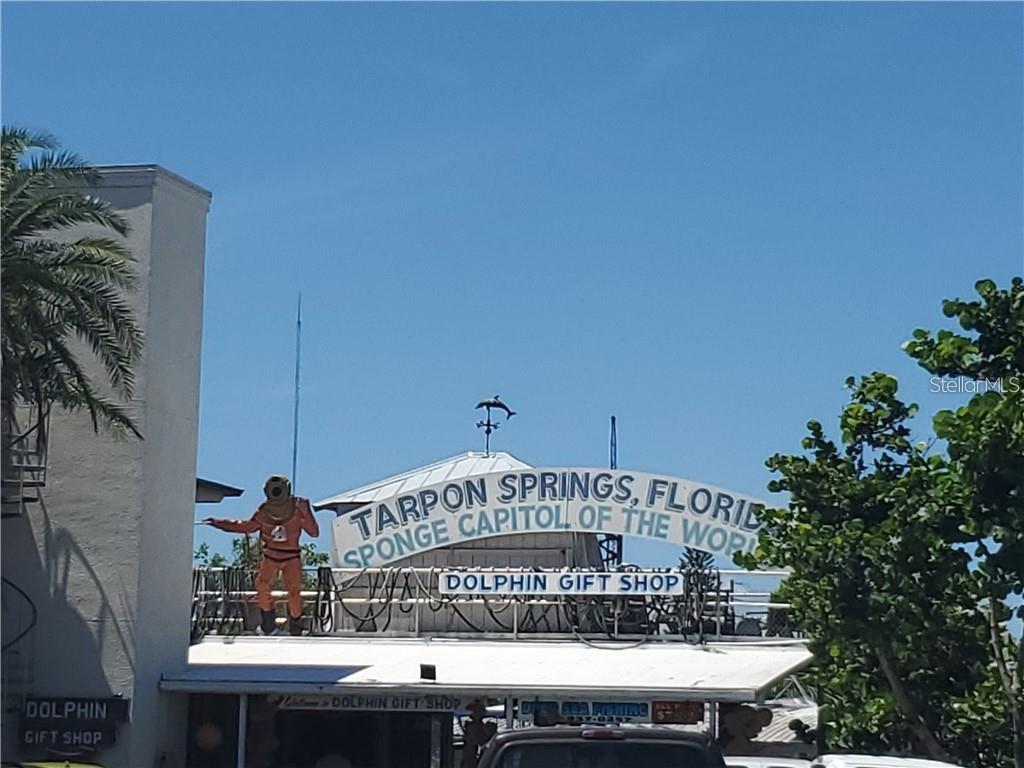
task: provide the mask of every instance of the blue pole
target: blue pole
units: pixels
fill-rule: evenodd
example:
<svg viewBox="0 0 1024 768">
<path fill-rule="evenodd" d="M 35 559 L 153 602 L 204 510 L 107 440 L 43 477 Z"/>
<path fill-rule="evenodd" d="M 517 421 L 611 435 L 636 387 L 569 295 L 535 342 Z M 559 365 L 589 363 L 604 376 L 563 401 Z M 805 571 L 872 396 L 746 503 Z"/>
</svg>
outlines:
<svg viewBox="0 0 1024 768">
<path fill-rule="evenodd" d="M 291 480 L 293 490 L 297 487 L 297 459 L 299 424 L 300 388 L 301 335 L 301 294 L 299 292 L 297 309 L 296 346 L 294 389 L 293 437 Z"/>
</svg>

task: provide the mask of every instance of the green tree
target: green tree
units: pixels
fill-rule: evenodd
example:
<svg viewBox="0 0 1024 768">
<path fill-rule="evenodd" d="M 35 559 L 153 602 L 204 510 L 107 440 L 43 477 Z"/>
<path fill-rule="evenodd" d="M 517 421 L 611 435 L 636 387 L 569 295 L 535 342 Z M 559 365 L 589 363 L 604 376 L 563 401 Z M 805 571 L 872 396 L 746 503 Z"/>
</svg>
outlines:
<svg viewBox="0 0 1024 768">
<path fill-rule="evenodd" d="M 950 541 L 968 548 L 974 559 L 974 574 L 983 597 L 981 607 L 988 619 L 989 637 L 1000 690 L 1008 706 L 1015 736 L 1015 758 L 1017 766 L 1024 766 L 1024 637 L 1013 638 L 1004 626 L 1011 613 L 1006 601 L 1017 600 L 1016 616 L 1024 619 L 1024 606 L 1019 605 L 1024 588 L 1024 280 L 1015 277 L 1007 290 L 1000 290 L 992 280 L 980 280 L 975 287 L 980 300 L 947 300 L 942 304 L 945 316 L 956 319 L 966 335 L 943 329 L 934 334 L 919 328 L 905 345 L 906 352 L 935 377 L 952 377 L 971 382 L 975 393 L 962 408 L 937 412 L 933 422 L 936 435 L 946 443 L 951 468 L 966 489 L 958 516 L 947 518 L 943 535 Z"/>
<path fill-rule="evenodd" d="M 262 555 L 258 540 L 249 536 L 241 536 L 232 540 L 232 551 L 230 560 L 222 553 L 212 553 L 207 543 L 200 544 L 194 552 L 194 563 L 196 567 L 226 567 L 243 568 L 253 574 L 259 567 Z M 303 567 L 312 568 L 328 565 L 329 560 L 328 554 L 317 550 L 313 543 L 301 543 L 300 548 Z M 315 588 L 315 580 L 308 574 L 303 573 L 303 589 L 311 589 Z M 273 588 L 282 590 L 283 584 L 279 578 Z"/>
<path fill-rule="evenodd" d="M 226 567 L 229 565 L 226 557 L 220 553 L 211 553 L 209 544 L 204 542 L 199 545 L 194 551 L 194 566 L 200 568 L 215 568 Z"/>
<path fill-rule="evenodd" d="M 942 456 L 929 454 L 925 445 L 912 443 L 909 422 L 917 409 L 898 400 L 896 379 L 876 373 L 848 383 L 853 393 L 840 418 L 841 442 L 830 441 L 819 423 L 811 421 L 802 446 L 808 454 L 772 456 L 766 464 L 781 476 L 769 488 L 790 493 L 789 508 L 764 511 L 764 528 L 754 553 L 737 555 L 737 562 L 748 567 L 786 567 L 792 572 L 780 588 L 780 597 L 792 603 L 795 621 L 808 634 L 819 661 L 811 675 L 823 689 L 828 705 L 824 719 L 832 747 L 905 750 L 990 768 L 1007 762 L 1011 737 L 1004 708 L 992 700 L 993 671 L 986 622 L 978 610 L 979 594 L 966 551 L 949 545 L 944 535 L 946 520 L 959 514 L 965 490 Z"/>
<path fill-rule="evenodd" d="M 896 380 L 882 372 L 847 382 L 853 393 L 840 418 L 841 442 L 828 440 L 820 423 L 810 421 L 802 455 L 773 455 L 767 465 L 781 476 L 769 487 L 791 494 L 788 508 L 765 511 L 765 525 L 755 552 L 736 557 L 746 567 L 781 566 L 793 571 L 779 592 L 794 605 L 794 617 L 818 651 L 818 664 L 809 674 L 820 686 L 826 707 L 823 719 L 834 747 L 912 749 L 938 756 L 949 755 L 978 768 L 1013 764 L 1024 768 L 1024 730 L 1021 723 L 1024 644 L 1006 630 L 1012 606 L 1024 618 L 1020 600 L 1024 587 L 1024 281 L 1016 277 L 1005 291 L 987 279 L 976 283 L 980 301 L 944 301 L 944 313 L 968 333 L 915 331 L 905 350 L 934 376 L 929 385 L 940 391 L 941 377 L 966 377 L 976 394 L 961 408 L 936 413 L 932 444 L 912 443 L 910 422 L 917 408 L 898 400 Z"/>
<path fill-rule="evenodd" d="M 696 572 L 712 572 L 714 568 L 714 556 L 709 552 L 691 547 L 684 547 L 682 554 L 680 555 L 679 564 L 680 568 L 690 569 Z"/>
<path fill-rule="evenodd" d="M 0 141 L 0 283 L 2 294 L 2 383 L 8 423 L 12 423 L 16 404 L 33 404 L 42 412 L 51 403 L 72 411 L 88 411 L 96 430 L 102 425 L 140 436 L 136 425 L 121 401 L 131 397 L 134 380 L 133 367 L 142 354 L 143 336 L 124 293 L 135 285 L 133 256 L 119 239 L 129 232 L 128 222 L 108 203 L 85 193 L 82 188 L 98 183 L 98 173 L 75 154 L 61 150 L 52 137 L 4 127 Z M 99 386 L 89 377 L 71 343 L 76 338 L 84 343 L 104 367 L 107 386 Z M 99 227 L 99 233 L 68 237 L 66 230 L 83 225 Z"/>
</svg>

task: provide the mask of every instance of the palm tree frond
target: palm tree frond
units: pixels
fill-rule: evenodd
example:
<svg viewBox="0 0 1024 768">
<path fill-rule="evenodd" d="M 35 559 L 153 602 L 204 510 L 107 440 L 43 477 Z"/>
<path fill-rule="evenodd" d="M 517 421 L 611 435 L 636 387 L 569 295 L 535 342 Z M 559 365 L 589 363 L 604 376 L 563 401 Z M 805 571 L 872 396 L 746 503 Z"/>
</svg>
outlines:
<svg viewBox="0 0 1024 768">
<path fill-rule="evenodd" d="M 68 343 L 77 337 L 102 367 L 105 382 L 123 399 L 131 398 L 134 386 L 134 367 L 143 354 L 143 336 L 126 293 L 137 284 L 133 256 L 122 240 L 101 232 L 66 241 L 52 237 L 52 233 L 87 225 L 124 237 L 130 232 L 128 222 L 110 203 L 87 193 L 100 179 L 98 173 L 76 154 L 63 150 L 51 136 L 5 126 L 0 143 L 0 294 L 2 379 L 5 395 L 13 401 L 56 404 L 69 411 L 86 410 L 96 430 L 102 425 L 117 433 L 141 436 L 128 408 L 97 389 Z"/>
<path fill-rule="evenodd" d="M 64 275 L 80 275 L 101 278 L 123 289 L 133 288 L 136 283 L 136 275 L 133 268 L 134 257 L 121 243 L 110 238 L 96 237 L 85 237 L 69 243 L 42 239 L 18 244 L 12 248 L 12 255 L 0 261 L 0 273 L 7 279 L 28 279 L 40 269 L 60 271 Z"/>
<path fill-rule="evenodd" d="M 91 196 L 70 192 L 63 192 L 38 197 L 20 211 L 15 210 L 4 224 L 4 239 L 25 238 L 85 224 L 94 224 L 111 229 L 123 236 L 128 235 L 129 227 L 126 220 L 107 202 Z"/>
</svg>

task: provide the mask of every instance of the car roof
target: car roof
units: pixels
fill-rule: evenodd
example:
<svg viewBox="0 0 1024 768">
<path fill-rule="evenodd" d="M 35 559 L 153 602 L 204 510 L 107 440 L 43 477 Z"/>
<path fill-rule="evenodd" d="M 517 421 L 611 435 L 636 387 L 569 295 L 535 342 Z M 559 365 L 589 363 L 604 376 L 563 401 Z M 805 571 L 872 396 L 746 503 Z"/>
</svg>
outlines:
<svg viewBox="0 0 1024 768">
<path fill-rule="evenodd" d="M 858 754 L 827 754 L 816 757 L 811 766 L 824 765 L 833 768 L 957 768 L 955 764 L 926 759 L 895 756 L 864 755 Z"/>
<path fill-rule="evenodd" d="M 777 757 L 762 755 L 751 756 L 735 755 L 729 755 L 724 758 L 727 766 L 738 768 L 809 768 L 811 762 L 807 759 L 784 757 Z"/>
<path fill-rule="evenodd" d="M 598 729 L 608 729 L 623 732 L 627 738 L 641 738 L 651 740 L 671 740 L 685 742 L 704 747 L 709 746 L 712 741 L 707 734 L 655 727 L 641 727 L 619 724 L 586 724 L 569 726 L 561 725 L 532 727 L 512 730 L 497 734 L 494 738 L 495 743 L 504 744 L 522 741 L 535 741 L 540 738 L 547 740 L 567 740 L 582 739 L 582 732 Z"/>
</svg>

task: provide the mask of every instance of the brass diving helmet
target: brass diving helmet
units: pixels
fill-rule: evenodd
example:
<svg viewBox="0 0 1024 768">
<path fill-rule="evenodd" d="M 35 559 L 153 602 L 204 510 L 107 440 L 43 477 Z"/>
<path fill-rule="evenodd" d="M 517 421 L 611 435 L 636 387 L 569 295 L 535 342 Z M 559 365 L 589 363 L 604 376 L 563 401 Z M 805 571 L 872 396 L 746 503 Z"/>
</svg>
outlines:
<svg viewBox="0 0 1024 768">
<path fill-rule="evenodd" d="M 294 515 L 294 500 L 292 495 L 290 482 L 288 478 L 282 475 L 271 475 L 264 484 L 264 492 L 267 500 L 261 505 L 261 510 L 266 517 L 276 523 L 284 523 Z"/>
</svg>

